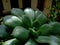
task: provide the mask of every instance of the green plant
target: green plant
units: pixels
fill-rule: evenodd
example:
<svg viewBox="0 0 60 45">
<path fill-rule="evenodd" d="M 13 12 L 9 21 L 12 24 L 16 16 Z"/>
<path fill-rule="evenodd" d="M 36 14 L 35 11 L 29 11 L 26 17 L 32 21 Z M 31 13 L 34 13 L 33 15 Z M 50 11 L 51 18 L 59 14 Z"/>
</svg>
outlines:
<svg viewBox="0 0 60 45">
<path fill-rule="evenodd" d="M 50 9 L 50 19 L 53 21 L 57 21 L 57 19 L 60 14 L 60 1 L 58 0 L 54 0 L 55 4 L 56 5 L 53 5 Z"/>
<path fill-rule="evenodd" d="M 35 10 L 34 12 L 34 10 L 30 8 L 26 8 L 23 12 L 22 10 L 17 8 L 13 8 L 11 11 L 11 15 L 10 15 L 3 17 L 3 22 L 2 20 L 3 24 L 0 25 L 0 39 L 4 40 L 0 42 L 3 44 L 1 45 L 40 45 L 42 43 L 43 44 L 44 43 L 48 43 L 50 45 L 56 45 L 54 44 L 59 45 L 60 39 L 59 37 L 60 33 L 60 23 L 59 22 L 55 22 L 54 20 L 54 22 L 52 21 L 50 22 L 47 17 L 47 16 L 43 14 L 40 10 Z M 12 14 L 13 12 L 13 16 Z M 17 10 L 17 11 L 16 12 L 16 10 Z"/>
</svg>

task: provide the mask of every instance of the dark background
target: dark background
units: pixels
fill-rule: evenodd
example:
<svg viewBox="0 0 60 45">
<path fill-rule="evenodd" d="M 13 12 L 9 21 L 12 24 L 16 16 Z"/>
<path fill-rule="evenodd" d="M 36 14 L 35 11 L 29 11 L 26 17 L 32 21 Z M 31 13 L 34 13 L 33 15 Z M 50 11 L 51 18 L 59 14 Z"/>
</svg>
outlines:
<svg viewBox="0 0 60 45">
<path fill-rule="evenodd" d="M 23 0 L 23 8 L 21 9 L 24 9 L 28 7 L 31 7 L 31 0 Z M 11 6 L 11 8 L 19 8 L 18 5 L 18 0 L 10 0 Z M 41 10 L 42 12 L 43 10 L 43 8 L 44 0 L 38 0 L 38 3 L 37 8 Z M 0 16 L 4 16 L 3 15 L 2 11 L 4 10 L 2 3 L 2 0 L 0 0 Z M 55 4 L 55 2 L 52 3 Z"/>
</svg>

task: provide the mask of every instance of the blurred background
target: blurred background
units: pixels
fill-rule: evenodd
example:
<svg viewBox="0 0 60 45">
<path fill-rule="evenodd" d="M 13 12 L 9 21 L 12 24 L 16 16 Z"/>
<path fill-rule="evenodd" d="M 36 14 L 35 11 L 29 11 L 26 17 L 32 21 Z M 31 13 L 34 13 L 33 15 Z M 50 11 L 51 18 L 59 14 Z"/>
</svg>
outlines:
<svg viewBox="0 0 60 45">
<path fill-rule="evenodd" d="M 46 15 L 48 16 L 53 14 L 50 12 L 52 12 L 56 13 L 54 12 L 58 10 L 59 13 L 57 14 L 60 15 L 59 12 L 60 14 L 60 0 L 0 0 L 0 17 L 3 16 L 4 16 L 9 13 L 12 8 L 20 8 L 24 10 L 26 8 L 31 8 L 35 10 L 39 9 L 40 10 Z"/>
<path fill-rule="evenodd" d="M 7 13 L 9 11 L 10 11 L 11 8 L 19 8 L 24 9 L 29 7 L 35 9 L 36 11 L 37 8 L 41 10 L 41 11 L 45 11 L 46 12 L 45 10 L 48 10 L 45 8 L 48 8 L 52 6 L 53 5 L 55 5 L 55 1 L 53 0 L 0 0 L 0 11 L 1 15 L 0 16 L 2 16 L 2 14 Z"/>
</svg>

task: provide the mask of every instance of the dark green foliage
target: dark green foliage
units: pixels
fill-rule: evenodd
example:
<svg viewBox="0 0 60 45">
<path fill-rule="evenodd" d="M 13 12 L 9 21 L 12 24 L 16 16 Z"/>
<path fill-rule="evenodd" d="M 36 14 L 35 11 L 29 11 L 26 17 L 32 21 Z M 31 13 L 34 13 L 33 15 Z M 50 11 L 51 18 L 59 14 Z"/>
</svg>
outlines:
<svg viewBox="0 0 60 45">
<path fill-rule="evenodd" d="M 12 34 L 15 38 L 19 39 L 21 43 L 27 40 L 29 36 L 29 30 L 26 29 L 20 26 L 16 26 L 18 27 L 15 27 L 12 33 Z"/>
<path fill-rule="evenodd" d="M 51 45 L 59 45 L 60 41 L 60 37 L 59 39 L 60 33 L 60 23 L 58 22 L 52 21 L 54 20 L 49 20 L 49 18 L 47 18 L 47 16 L 43 14 L 40 10 L 35 10 L 34 12 L 34 10 L 30 8 L 26 8 L 23 12 L 22 10 L 17 8 L 13 8 L 11 11 L 11 15 L 10 15 L 3 17 L 3 22 L 1 26 L 0 24 L 0 39 L 3 38 L 4 38 L 2 42 L 2 45 L 46 45 L 44 44 L 48 45 L 46 44 Z"/>
</svg>

